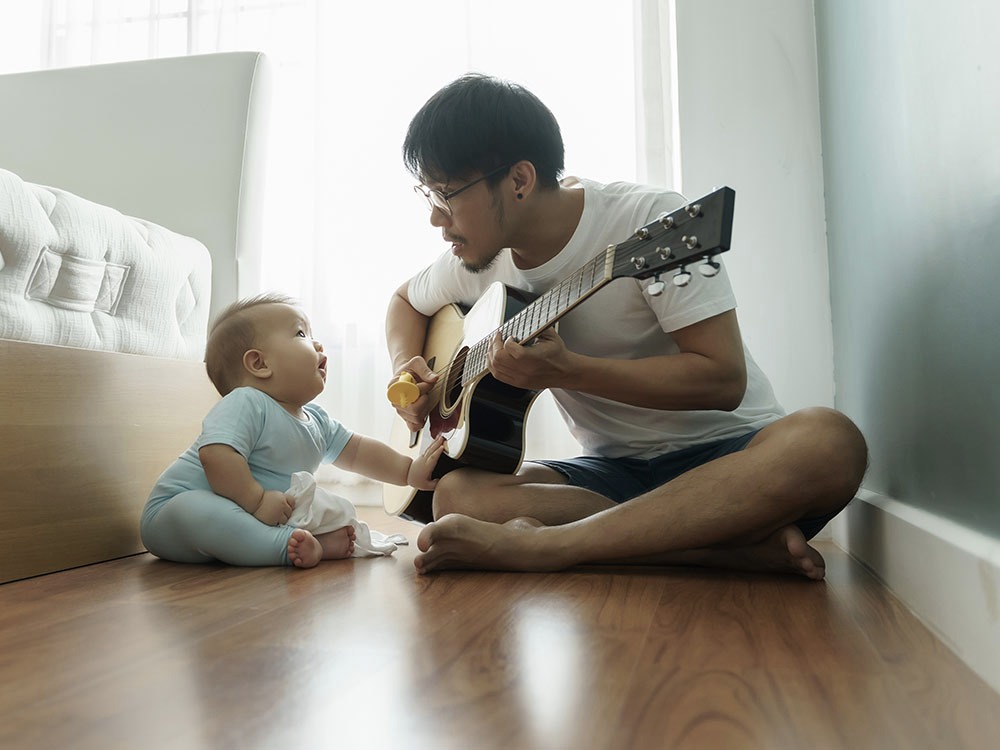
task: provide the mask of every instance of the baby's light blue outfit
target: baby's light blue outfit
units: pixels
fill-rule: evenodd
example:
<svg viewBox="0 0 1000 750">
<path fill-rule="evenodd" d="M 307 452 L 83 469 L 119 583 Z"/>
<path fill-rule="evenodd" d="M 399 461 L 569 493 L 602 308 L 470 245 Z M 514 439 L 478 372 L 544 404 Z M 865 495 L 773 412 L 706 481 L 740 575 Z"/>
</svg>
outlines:
<svg viewBox="0 0 1000 750">
<path fill-rule="evenodd" d="M 201 563 L 217 561 L 239 566 L 269 566 L 288 565 L 287 542 L 295 527 L 286 525 L 272 526 L 263 523 L 232 501 L 212 492 L 199 458 L 201 446 L 220 443 L 230 446 L 247 459 L 252 475 L 267 490 L 288 491 L 292 474 L 303 471 L 313 474 L 321 464 L 335 461 L 353 434 L 332 418 L 316 403 L 302 407 L 308 419 L 299 421 L 266 394 L 252 387 L 240 387 L 226 395 L 205 417 L 201 434 L 192 446 L 159 477 L 143 511 L 140 528 L 143 545 L 157 557 L 178 562 Z"/>
</svg>

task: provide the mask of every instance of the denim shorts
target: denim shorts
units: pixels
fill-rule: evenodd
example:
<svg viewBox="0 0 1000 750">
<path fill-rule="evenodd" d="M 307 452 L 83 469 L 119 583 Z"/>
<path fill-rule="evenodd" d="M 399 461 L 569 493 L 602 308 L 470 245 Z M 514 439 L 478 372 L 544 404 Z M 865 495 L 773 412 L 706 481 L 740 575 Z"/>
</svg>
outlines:
<svg viewBox="0 0 1000 750">
<path fill-rule="evenodd" d="M 693 446 L 650 459 L 622 458 L 608 458 L 597 456 L 585 456 L 560 460 L 544 460 L 532 459 L 533 463 L 542 464 L 557 471 L 566 477 L 570 485 L 588 489 L 617 503 L 621 503 L 648 492 L 703 464 L 745 448 L 759 430 L 753 430 L 745 435 Z M 802 519 L 794 523 L 808 540 L 816 535 L 836 513 L 822 517 Z"/>
</svg>

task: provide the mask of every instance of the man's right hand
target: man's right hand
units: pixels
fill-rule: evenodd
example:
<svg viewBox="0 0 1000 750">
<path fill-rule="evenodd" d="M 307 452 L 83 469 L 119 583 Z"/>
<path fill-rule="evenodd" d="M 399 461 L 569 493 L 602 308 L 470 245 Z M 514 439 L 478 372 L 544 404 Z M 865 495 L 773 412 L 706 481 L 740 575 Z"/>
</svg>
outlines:
<svg viewBox="0 0 1000 750">
<path fill-rule="evenodd" d="M 404 364 L 394 376 L 390 384 L 396 380 L 402 372 L 409 372 L 421 395 L 414 401 L 404 406 L 396 406 L 396 412 L 404 421 L 412 432 L 416 432 L 423 428 L 432 405 L 437 400 L 428 396 L 439 379 L 438 374 L 432 371 L 423 357 L 418 356 L 411 359 Z"/>
</svg>

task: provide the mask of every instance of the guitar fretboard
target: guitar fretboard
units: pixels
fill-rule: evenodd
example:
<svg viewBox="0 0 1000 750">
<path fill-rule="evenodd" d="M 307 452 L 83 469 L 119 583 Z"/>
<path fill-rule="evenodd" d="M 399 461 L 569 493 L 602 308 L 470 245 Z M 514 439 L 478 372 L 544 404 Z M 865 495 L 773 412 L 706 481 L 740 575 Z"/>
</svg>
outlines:
<svg viewBox="0 0 1000 750">
<path fill-rule="evenodd" d="M 705 261 L 702 274 L 713 277 L 720 267 L 709 260 L 716 255 L 729 249 L 731 238 L 734 190 L 724 187 L 658 218 L 637 230 L 633 235 L 617 245 L 611 245 L 568 277 L 536 299 L 486 337 L 456 356 L 454 366 L 464 357 L 461 367 L 453 367 L 445 387 L 451 392 L 480 378 L 488 372 L 487 357 L 488 349 L 497 332 L 521 342 L 529 341 L 612 280 L 623 277 L 642 279 L 654 276 L 659 283 L 660 274 L 670 270 L 681 269 L 673 282 L 683 287 L 692 275 L 684 270 L 689 263 Z"/>
<path fill-rule="evenodd" d="M 574 307 L 611 281 L 615 246 L 611 246 L 554 287 L 541 295 L 522 310 L 510 318 L 498 329 L 503 338 L 514 337 L 518 342 L 528 341 L 556 322 Z M 468 383 L 482 376 L 488 371 L 487 352 L 496 331 L 468 348 L 462 372 L 462 384 Z"/>
</svg>

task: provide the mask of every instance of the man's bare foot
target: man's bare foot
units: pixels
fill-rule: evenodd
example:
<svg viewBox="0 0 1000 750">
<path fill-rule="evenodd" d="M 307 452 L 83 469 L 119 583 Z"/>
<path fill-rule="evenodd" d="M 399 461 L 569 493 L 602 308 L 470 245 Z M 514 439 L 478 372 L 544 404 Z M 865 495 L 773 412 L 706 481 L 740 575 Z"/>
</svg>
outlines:
<svg viewBox="0 0 1000 750">
<path fill-rule="evenodd" d="M 825 576 L 825 561 L 819 551 L 809 545 L 801 530 L 796 525 L 790 525 L 778 530 L 760 546 L 773 545 L 777 552 L 777 567 L 771 569 L 781 572 L 797 573 L 814 580 L 822 580 Z M 781 554 L 782 547 L 786 554 Z"/>
<path fill-rule="evenodd" d="M 303 529 L 295 529 L 289 537 L 287 551 L 289 560 L 295 567 L 304 568 L 310 568 L 316 566 L 322 558 L 323 549 L 319 540 L 308 531 Z"/>
<path fill-rule="evenodd" d="M 415 567 L 421 574 L 444 569 L 466 569 L 528 571 L 541 571 L 558 570 L 573 564 L 575 560 L 561 558 L 556 547 L 547 547 L 545 537 L 550 530 L 535 519 L 517 518 L 500 525 L 457 514 L 449 514 L 423 528 L 418 536 L 417 545 L 421 552 L 414 560 Z"/>
<path fill-rule="evenodd" d="M 613 564 L 629 564 L 704 567 L 742 572 L 784 573 L 803 576 L 815 580 L 822 580 L 825 576 L 825 562 L 821 554 L 808 544 L 800 529 L 793 524 L 778 530 L 759 543 L 742 547 L 710 548 L 672 552 L 615 560 Z"/>
<path fill-rule="evenodd" d="M 423 527 L 416 543 L 421 552 L 413 561 L 420 574 L 445 569 L 474 569 L 542 572 L 562 569 L 588 560 L 582 550 L 568 550 L 561 544 L 559 527 L 545 527 L 535 519 L 519 518 L 498 525 L 461 515 L 451 514 Z M 592 561 L 605 563 L 659 565 L 694 565 L 750 572 L 777 572 L 801 575 L 814 580 L 825 578 L 825 562 L 821 554 L 809 545 L 798 527 L 790 525 L 779 530 L 757 545 L 739 548 L 717 548 L 667 553 L 609 561 Z"/>
<path fill-rule="evenodd" d="M 748 572 L 783 573 L 798 575 L 814 580 L 822 580 L 825 576 L 825 562 L 821 554 L 808 544 L 801 530 L 796 525 L 789 525 L 778 530 L 758 544 L 739 548 L 699 550 L 688 553 L 691 557 L 690 564 Z M 702 559 L 697 559 L 700 554 Z"/>
<path fill-rule="evenodd" d="M 327 560 L 348 558 L 353 555 L 355 548 L 356 531 L 353 526 L 346 526 L 330 532 L 318 535 L 317 539 L 322 547 L 322 559 Z"/>
</svg>

